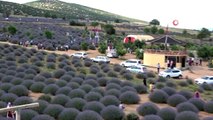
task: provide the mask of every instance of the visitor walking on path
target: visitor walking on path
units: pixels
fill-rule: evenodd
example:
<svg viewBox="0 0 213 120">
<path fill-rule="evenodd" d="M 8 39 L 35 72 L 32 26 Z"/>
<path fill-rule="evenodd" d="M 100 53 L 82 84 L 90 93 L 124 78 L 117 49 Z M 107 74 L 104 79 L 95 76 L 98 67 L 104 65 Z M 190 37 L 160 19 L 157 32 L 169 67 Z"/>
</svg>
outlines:
<svg viewBox="0 0 213 120">
<path fill-rule="evenodd" d="M 149 84 L 149 90 L 151 94 L 154 90 L 154 84 L 152 83 Z"/>
</svg>

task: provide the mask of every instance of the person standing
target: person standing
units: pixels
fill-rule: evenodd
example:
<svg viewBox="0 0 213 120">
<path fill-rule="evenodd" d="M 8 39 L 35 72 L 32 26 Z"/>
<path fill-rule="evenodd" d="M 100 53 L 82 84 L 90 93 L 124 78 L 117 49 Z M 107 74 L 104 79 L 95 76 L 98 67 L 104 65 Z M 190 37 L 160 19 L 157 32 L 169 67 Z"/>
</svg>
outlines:
<svg viewBox="0 0 213 120">
<path fill-rule="evenodd" d="M 159 75 L 160 69 L 160 63 L 158 63 L 157 66 L 157 72 Z"/>
<path fill-rule="evenodd" d="M 143 78 L 143 83 L 146 87 L 147 86 L 147 82 L 146 77 L 145 75 Z"/>
<path fill-rule="evenodd" d="M 8 111 L 7 114 L 7 118 L 15 118 L 15 114 L 14 111 Z M 7 108 L 13 107 L 11 106 L 13 105 L 9 102 L 8 101 Z"/>
</svg>

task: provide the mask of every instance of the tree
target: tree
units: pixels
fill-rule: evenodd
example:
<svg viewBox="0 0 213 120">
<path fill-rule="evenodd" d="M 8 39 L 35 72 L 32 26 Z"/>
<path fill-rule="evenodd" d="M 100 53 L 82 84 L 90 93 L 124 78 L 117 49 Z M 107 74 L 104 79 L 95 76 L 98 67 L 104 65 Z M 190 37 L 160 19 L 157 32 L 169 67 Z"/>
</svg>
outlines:
<svg viewBox="0 0 213 120">
<path fill-rule="evenodd" d="M 11 26 L 9 26 L 7 31 L 11 34 L 14 35 L 17 31 L 16 27 L 9 25 Z"/>
<path fill-rule="evenodd" d="M 84 42 L 82 42 L 81 45 L 81 49 L 87 51 L 88 49 L 88 45 L 89 47 L 88 43 Z"/>
<path fill-rule="evenodd" d="M 204 45 L 202 46 L 197 49 L 197 53 L 199 57 L 206 59 L 211 58 L 209 57 L 213 57 L 212 54 L 213 56 L 213 51 L 210 50 L 213 50 L 213 48 L 212 47 L 207 45 Z"/>
<path fill-rule="evenodd" d="M 150 33 L 150 28 L 146 28 L 148 27 L 144 28 L 144 32 L 147 34 Z"/>
<path fill-rule="evenodd" d="M 188 34 L 187 30 L 184 29 L 182 33 L 182 35 L 186 36 Z"/>
<path fill-rule="evenodd" d="M 52 39 L 53 35 L 53 33 L 51 31 L 47 30 L 46 29 L 45 34 L 46 38 L 48 39 Z"/>
<path fill-rule="evenodd" d="M 110 35 L 115 34 L 116 31 L 115 30 L 113 25 L 107 24 L 103 26 L 106 33 Z"/>
<path fill-rule="evenodd" d="M 201 31 L 200 30 L 197 36 L 198 39 L 201 39 L 209 37 L 211 34 L 211 33 L 208 29 L 204 28 L 202 28 Z"/>
<path fill-rule="evenodd" d="M 100 24 L 97 22 L 93 22 L 92 21 L 91 26 L 95 27 L 94 28 L 98 26 Z"/>
<path fill-rule="evenodd" d="M 158 31 L 159 34 L 164 34 L 165 33 L 164 29 L 160 28 Z"/>
<path fill-rule="evenodd" d="M 151 32 L 152 34 L 156 34 L 158 30 L 159 29 L 155 26 L 151 27 Z"/>
<path fill-rule="evenodd" d="M 123 43 L 121 42 L 117 42 L 117 44 L 115 46 L 118 56 L 124 56 L 127 52 L 125 48 L 124 47 Z"/>
<path fill-rule="evenodd" d="M 102 54 L 105 54 L 107 49 L 107 46 L 105 42 L 101 42 L 99 45 L 98 51 Z"/>
<path fill-rule="evenodd" d="M 134 46 L 137 48 L 143 48 L 145 46 L 145 42 L 144 41 L 136 40 L 135 39 Z"/>
<path fill-rule="evenodd" d="M 160 22 L 156 19 L 154 19 L 148 24 L 153 25 L 160 25 Z"/>
</svg>

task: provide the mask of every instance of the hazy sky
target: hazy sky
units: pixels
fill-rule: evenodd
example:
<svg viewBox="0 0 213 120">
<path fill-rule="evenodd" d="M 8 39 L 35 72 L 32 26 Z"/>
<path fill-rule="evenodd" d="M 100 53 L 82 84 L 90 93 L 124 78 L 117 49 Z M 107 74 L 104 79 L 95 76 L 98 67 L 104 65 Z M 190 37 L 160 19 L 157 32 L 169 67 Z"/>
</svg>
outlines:
<svg viewBox="0 0 213 120">
<path fill-rule="evenodd" d="M 121 15 L 133 18 L 144 20 L 149 22 L 153 19 L 158 19 L 163 27 L 169 25 L 169 27 L 176 27 L 172 25 L 172 21 L 176 19 L 179 21 L 178 28 L 200 29 L 203 27 L 213 30 L 213 11 L 212 7 L 213 3 L 213 0 L 60 0 L 62 1 L 79 4 L 95 8 L 110 12 Z M 35 0 L 3 0 L 5 1 L 9 1 L 19 3 L 24 3 L 29 2 Z"/>
</svg>

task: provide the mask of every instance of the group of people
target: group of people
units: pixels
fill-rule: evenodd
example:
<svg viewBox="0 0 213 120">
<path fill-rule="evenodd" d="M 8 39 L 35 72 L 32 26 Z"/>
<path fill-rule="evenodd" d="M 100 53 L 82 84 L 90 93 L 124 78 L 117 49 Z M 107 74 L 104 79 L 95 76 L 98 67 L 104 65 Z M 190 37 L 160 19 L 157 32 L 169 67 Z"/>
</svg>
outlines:
<svg viewBox="0 0 213 120">
<path fill-rule="evenodd" d="M 198 66 L 198 65 L 202 66 L 202 59 L 189 58 L 189 60 L 187 60 L 189 66 L 193 66 L 194 65 Z"/>
</svg>

